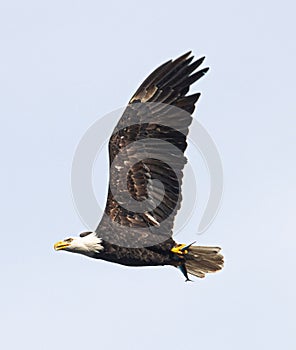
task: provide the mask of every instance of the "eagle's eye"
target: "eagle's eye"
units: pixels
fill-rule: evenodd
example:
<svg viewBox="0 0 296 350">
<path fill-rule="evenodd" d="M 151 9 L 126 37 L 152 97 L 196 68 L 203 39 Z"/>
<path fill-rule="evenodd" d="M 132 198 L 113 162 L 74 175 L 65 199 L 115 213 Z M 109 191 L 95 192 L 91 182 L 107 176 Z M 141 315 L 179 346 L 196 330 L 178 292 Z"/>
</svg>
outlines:
<svg viewBox="0 0 296 350">
<path fill-rule="evenodd" d="M 73 238 L 68 238 L 64 240 L 64 242 L 71 243 L 73 240 Z"/>
</svg>

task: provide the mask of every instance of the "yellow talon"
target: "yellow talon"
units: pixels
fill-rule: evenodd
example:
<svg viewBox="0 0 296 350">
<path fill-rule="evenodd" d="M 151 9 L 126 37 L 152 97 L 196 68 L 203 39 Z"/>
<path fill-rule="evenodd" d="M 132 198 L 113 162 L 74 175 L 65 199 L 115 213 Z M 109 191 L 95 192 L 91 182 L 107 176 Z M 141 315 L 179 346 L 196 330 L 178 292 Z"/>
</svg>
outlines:
<svg viewBox="0 0 296 350">
<path fill-rule="evenodd" d="M 177 245 L 170 250 L 174 253 L 183 255 L 188 253 L 188 250 L 181 250 L 186 247 L 188 246 L 185 244 L 179 244 Z"/>
</svg>

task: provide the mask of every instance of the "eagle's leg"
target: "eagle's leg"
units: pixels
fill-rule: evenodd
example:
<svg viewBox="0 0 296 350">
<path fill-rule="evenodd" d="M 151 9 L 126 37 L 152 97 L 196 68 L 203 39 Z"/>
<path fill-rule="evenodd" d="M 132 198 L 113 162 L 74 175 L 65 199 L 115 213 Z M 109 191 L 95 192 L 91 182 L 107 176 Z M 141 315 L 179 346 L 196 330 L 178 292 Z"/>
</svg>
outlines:
<svg viewBox="0 0 296 350">
<path fill-rule="evenodd" d="M 193 281 L 189 279 L 187 271 L 186 266 L 187 265 L 183 264 L 177 267 L 181 270 L 181 271 L 186 279 L 185 282 L 189 281 Z"/>
<path fill-rule="evenodd" d="M 188 245 L 184 244 L 178 244 L 171 249 L 172 252 L 178 254 L 183 255 L 188 253 L 188 248 L 189 250 L 190 246 L 194 244 L 195 242 L 192 243 Z"/>
<path fill-rule="evenodd" d="M 185 281 L 191 281 L 188 276 L 187 269 L 185 263 L 184 255 L 188 254 L 188 251 L 191 245 L 195 243 L 195 242 L 188 245 L 184 244 L 178 244 L 171 249 L 171 253 L 172 252 L 176 254 L 181 258 L 181 256 L 183 261 L 178 267 L 181 271 L 186 279 Z"/>
</svg>

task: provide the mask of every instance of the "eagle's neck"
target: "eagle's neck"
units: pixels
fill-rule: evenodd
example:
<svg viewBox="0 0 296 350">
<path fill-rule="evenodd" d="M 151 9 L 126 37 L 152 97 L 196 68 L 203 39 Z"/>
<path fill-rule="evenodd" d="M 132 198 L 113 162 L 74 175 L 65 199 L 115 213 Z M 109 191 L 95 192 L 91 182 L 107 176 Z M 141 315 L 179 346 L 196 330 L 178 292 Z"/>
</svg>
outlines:
<svg viewBox="0 0 296 350">
<path fill-rule="evenodd" d="M 85 236 L 81 237 L 76 237 L 71 243 L 71 245 L 69 251 L 70 251 L 81 254 L 91 257 L 93 257 L 97 254 L 98 254 L 104 250 L 103 241 L 101 238 L 97 237 L 96 233 L 95 232 L 91 232 L 91 233 Z"/>
</svg>

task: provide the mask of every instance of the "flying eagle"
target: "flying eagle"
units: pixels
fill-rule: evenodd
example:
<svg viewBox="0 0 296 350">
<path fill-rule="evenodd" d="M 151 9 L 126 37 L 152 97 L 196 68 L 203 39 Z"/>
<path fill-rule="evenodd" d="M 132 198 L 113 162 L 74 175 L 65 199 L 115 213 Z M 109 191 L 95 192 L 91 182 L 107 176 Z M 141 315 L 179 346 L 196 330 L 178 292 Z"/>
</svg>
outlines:
<svg viewBox="0 0 296 350">
<path fill-rule="evenodd" d="M 110 169 L 109 190 L 104 214 L 97 228 L 92 232 L 83 232 L 77 237 L 68 238 L 56 243 L 53 249 L 78 253 L 94 258 L 129 266 L 154 266 L 169 265 L 180 268 L 187 282 L 189 274 L 202 278 L 207 274 L 220 270 L 223 266 L 223 258 L 218 247 L 207 247 L 190 244 L 177 244 L 172 237 L 174 219 L 180 207 L 182 198 L 181 189 L 183 170 L 187 160 L 184 155 L 187 145 L 186 140 L 194 109 L 200 93 L 187 95 L 190 86 L 204 75 L 210 68 L 196 69 L 204 62 L 204 56 L 194 61 L 191 51 L 174 60 L 170 60 L 153 71 L 140 86 L 129 102 L 109 140 L 109 155 Z"/>
</svg>

